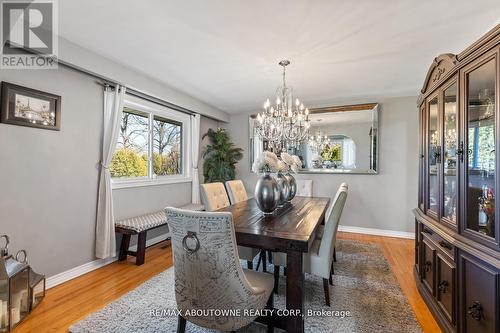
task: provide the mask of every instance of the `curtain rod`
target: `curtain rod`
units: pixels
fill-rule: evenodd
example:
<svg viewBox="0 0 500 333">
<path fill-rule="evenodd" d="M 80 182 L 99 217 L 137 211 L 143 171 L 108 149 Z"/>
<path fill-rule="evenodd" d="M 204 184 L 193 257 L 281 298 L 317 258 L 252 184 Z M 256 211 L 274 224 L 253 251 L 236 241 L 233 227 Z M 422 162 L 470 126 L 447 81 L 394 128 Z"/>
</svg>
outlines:
<svg viewBox="0 0 500 333">
<path fill-rule="evenodd" d="M 97 83 L 104 86 L 108 86 L 115 87 L 116 85 L 120 85 L 126 87 L 126 93 L 130 95 L 144 99 L 159 105 L 164 106 L 177 111 L 191 115 L 198 114 L 193 111 L 162 99 L 144 92 L 130 87 L 125 84 L 119 82 L 83 68 L 62 60 L 58 59 L 57 62 L 62 65 L 68 68 L 79 72 L 86 75 L 91 76 L 99 80 Z M 207 117 L 209 118 L 217 120 L 217 119 L 211 117 Z"/>
<path fill-rule="evenodd" d="M 98 84 L 112 86 L 120 85 L 126 87 L 128 94 L 147 100 L 156 104 L 164 106 L 178 111 L 184 113 L 191 115 L 199 114 L 202 115 L 202 114 L 183 107 L 147 93 L 133 88 L 126 85 L 115 80 L 106 77 L 102 75 L 58 58 L 56 60 L 58 64 L 60 64 L 68 68 L 89 76 L 93 77 L 99 80 Z M 23 47 L 22 50 L 31 54 L 39 55 L 43 53 L 38 51 Z M 207 115 L 203 115 L 203 116 L 216 121 L 219 122 L 220 120 L 214 117 Z"/>
</svg>

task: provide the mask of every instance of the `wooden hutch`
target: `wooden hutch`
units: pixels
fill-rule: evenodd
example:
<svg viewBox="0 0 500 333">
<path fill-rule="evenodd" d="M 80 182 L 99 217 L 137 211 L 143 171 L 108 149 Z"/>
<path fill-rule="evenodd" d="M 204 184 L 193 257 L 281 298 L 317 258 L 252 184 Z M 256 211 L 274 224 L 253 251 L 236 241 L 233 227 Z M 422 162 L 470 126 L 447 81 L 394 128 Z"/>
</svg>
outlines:
<svg viewBox="0 0 500 333">
<path fill-rule="evenodd" d="M 426 77 L 418 102 L 420 113 L 420 149 L 418 206 L 414 211 L 416 222 L 416 239 L 415 275 L 419 291 L 444 332 L 500 333 L 500 204 L 496 206 L 496 196 L 500 188 L 500 129 L 500 24 L 496 27 L 460 54 L 443 54 L 434 59 Z"/>
</svg>

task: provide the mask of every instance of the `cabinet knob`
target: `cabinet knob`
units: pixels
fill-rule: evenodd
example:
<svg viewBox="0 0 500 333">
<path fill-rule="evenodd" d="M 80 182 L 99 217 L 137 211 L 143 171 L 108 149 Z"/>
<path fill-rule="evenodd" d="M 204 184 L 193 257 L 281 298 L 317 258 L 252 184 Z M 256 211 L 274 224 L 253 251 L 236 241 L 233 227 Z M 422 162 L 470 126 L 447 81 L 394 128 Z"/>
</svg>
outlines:
<svg viewBox="0 0 500 333">
<path fill-rule="evenodd" d="M 474 319 L 478 321 L 482 319 L 484 317 L 483 314 L 483 308 L 480 302 L 476 301 L 474 301 L 471 306 L 468 307 L 468 314 Z"/>
<path fill-rule="evenodd" d="M 441 281 L 438 286 L 439 291 L 443 294 L 445 294 L 447 290 L 449 284 L 448 281 L 444 280 L 445 281 Z"/>
<path fill-rule="evenodd" d="M 425 272 L 429 272 L 430 271 L 432 267 L 432 263 L 430 261 L 426 261 L 428 262 L 425 262 L 424 267 Z"/>
<path fill-rule="evenodd" d="M 433 235 L 433 231 L 426 228 L 423 228 L 422 233 L 427 233 L 425 234 Z"/>
<path fill-rule="evenodd" d="M 452 245 L 447 242 L 443 240 L 439 242 L 439 244 L 440 246 L 449 250 L 452 250 Z"/>
</svg>

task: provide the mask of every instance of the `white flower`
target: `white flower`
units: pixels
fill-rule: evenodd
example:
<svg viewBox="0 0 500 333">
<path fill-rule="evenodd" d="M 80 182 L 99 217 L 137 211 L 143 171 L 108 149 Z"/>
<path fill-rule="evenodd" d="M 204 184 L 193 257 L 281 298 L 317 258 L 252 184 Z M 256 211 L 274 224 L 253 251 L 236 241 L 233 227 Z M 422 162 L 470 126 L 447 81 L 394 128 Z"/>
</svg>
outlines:
<svg viewBox="0 0 500 333">
<path fill-rule="evenodd" d="M 278 168 L 278 160 L 277 156 L 273 153 L 268 151 L 264 151 L 261 155 L 260 157 L 255 160 L 254 161 L 252 165 L 252 170 L 254 173 L 271 172 L 277 172 Z"/>
<path fill-rule="evenodd" d="M 263 159 L 268 158 L 273 160 L 276 161 L 278 160 L 278 158 L 275 153 L 268 151 L 264 151 L 262 154 L 261 158 Z"/>
<path fill-rule="evenodd" d="M 288 166 L 284 161 L 280 160 L 277 163 L 277 171 L 280 172 L 284 172 L 288 171 Z"/>
<path fill-rule="evenodd" d="M 271 157 L 266 157 L 264 160 L 263 167 L 264 171 L 271 172 L 277 172 L 278 166 L 278 160 Z"/>
<path fill-rule="evenodd" d="M 290 167 L 292 172 L 294 173 L 298 173 L 299 169 L 299 168 L 300 167 L 295 164 L 294 164 Z"/>
<path fill-rule="evenodd" d="M 292 155 L 289 154 L 285 152 L 281 153 L 281 158 L 283 162 L 290 166 L 290 165 L 294 164 L 294 160 L 292 156 Z"/>
<path fill-rule="evenodd" d="M 295 162 L 294 164 L 298 165 L 296 166 L 301 166 L 302 164 L 302 162 L 298 156 L 294 155 L 292 157 L 294 162 Z"/>
</svg>

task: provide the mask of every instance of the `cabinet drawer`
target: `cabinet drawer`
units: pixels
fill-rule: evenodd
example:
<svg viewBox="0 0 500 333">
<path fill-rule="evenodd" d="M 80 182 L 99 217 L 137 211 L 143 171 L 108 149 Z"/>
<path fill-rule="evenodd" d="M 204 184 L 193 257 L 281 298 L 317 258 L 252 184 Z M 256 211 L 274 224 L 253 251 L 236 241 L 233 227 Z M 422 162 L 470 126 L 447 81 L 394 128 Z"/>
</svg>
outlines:
<svg viewBox="0 0 500 333">
<path fill-rule="evenodd" d="M 460 279 L 460 287 L 461 297 L 460 312 L 462 332 L 467 333 L 473 333 L 477 332 L 486 333 L 497 333 L 500 331 L 499 320 L 500 312 L 497 306 L 499 296 L 499 282 L 500 272 L 479 260 L 465 253 L 460 252 L 460 259 L 461 270 Z"/>
<path fill-rule="evenodd" d="M 435 245 L 435 247 L 441 251 L 449 256 L 452 261 L 453 261 L 454 255 L 454 246 L 443 238 L 438 234 L 427 227 L 423 226 L 422 233 L 428 237 Z"/>
<path fill-rule="evenodd" d="M 455 265 L 444 255 L 438 252 L 436 254 L 436 299 L 438 304 L 450 323 L 455 324 Z"/>
<path fill-rule="evenodd" d="M 434 280 L 435 260 L 436 250 L 432 242 L 425 236 L 424 236 L 422 240 L 422 264 L 421 271 L 422 281 L 424 285 L 432 295 L 435 295 L 434 288 Z"/>
</svg>

